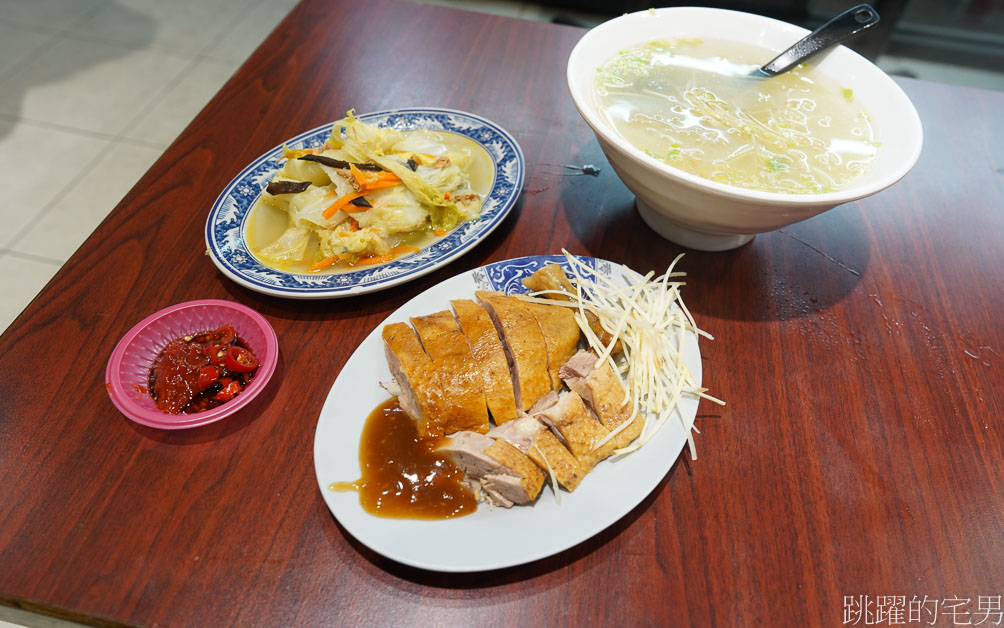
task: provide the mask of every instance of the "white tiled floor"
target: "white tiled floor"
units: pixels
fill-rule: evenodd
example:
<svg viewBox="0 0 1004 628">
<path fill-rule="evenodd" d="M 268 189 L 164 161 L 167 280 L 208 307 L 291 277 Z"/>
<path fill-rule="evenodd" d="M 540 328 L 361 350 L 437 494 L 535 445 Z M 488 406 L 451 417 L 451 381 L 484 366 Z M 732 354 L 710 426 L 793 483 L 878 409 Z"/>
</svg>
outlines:
<svg viewBox="0 0 1004 628">
<path fill-rule="evenodd" d="M 20 628 L 24 627 L 35 628 L 80 628 L 82 624 L 33 613 L 24 610 L 2 606 L 0 606 L 0 628 Z"/>
<path fill-rule="evenodd" d="M 0 330 L 5 329 L 171 142 L 295 4 L 294 0 L 0 0 L 0 172 L 5 172 L 0 217 Z M 44 153 L 49 159 L 32 158 Z"/>
</svg>

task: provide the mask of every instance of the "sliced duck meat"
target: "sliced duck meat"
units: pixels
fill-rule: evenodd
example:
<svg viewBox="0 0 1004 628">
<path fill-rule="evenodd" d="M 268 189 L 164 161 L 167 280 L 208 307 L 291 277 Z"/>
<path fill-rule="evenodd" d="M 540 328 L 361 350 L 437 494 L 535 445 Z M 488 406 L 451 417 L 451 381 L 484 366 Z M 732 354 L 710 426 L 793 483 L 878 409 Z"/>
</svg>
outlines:
<svg viewBox="0 0 1004 628">
<path fill-rule="evenodd" d="M 547 351 L 543 336 L 534 316 L 521 300 L 495 292 L 478 291 L 475 296 L 488 312 L 500 336 L 511 372 L 517 409 L 525 410 L 531 407 L 537 400 L 552 389 L 551 382 L 547 369 L 548 364 Z"/>
<path fill-rule="evenodd" d="M 487 435 L 496 439 L 502 439 L 509 443 L 522 453 L 527 454 L 531 447 L 537 434 L 546 428 L 539 421 L 530 416 L 525 415 L 520 418 L 492 428 Z"/>
<path fill-rule="evenodd" d="M 557 294 L 549 294 L 541 296 L 557 300 L 572 301 L 572 295 L 576 295 L 576 289 L 562 268 L 556 264 L 549 264 L 540 269 L 522 280 L 522 284 L 528 289 L 535 292 L 549 290 L 561 291 L 569 295 Z M 585 312 L 588 325 L 606 347 L 614 337 L 603 328 L 597 316 L 589 311 Z M 622 350 L 620 341 L 616 341 L 611 354 L 619 354 Z"/>
<path fill-rule="evenodd" d="M 467 478 L 479 481 L 485 494 L 494 498 L 493 502 L 504 507 L 531 502 L 538 496 L 545 479 L 544 474 L 530 459 L 504 440 L 497 440 L 485 435 L 463 430 L 450 436 L 438 447 L 439 451 L 448 453 Z"/>
<path fill-rule="evenodd" d="M 596 367 L 597 356 L 591 352 L 581 350 L 560 368 L 561 377 L 571 390 L 578 393 L 604 426 L 608 429 L 617 433 L 597 451 L 597 455 L 607 452 L 604 458 L 617 449 L 624 447 L 640 435 L 643 428 L 643 419 L 638 416 L 633 417 L 632 423 L 624 428 L 620 427 L 624 422 L 631 419 L 634 409 L 632 402 L 626 398 L 626 393 L 620 378 L 609 363 L 605 361 Z"/>
<path fill-rule="evenodd" d="M 397 380 L 392 378 L 391 380 L 379 382 L 380 386 L 384 388 L 392 397 L 400 397 L 402 393 L 402 389 L 400 385 Z"/>
<path fill-rule="evenodd" d="M 438 418 L 442 413 L 438 379 L 432 360 L 424 350 L 411 326 L 403 323 L 393 323 L 384 326 L 382 333 L 385 345 L 385 353 L 394 381 L 384 385 L 392 395 L 396 391 L 399 402 L 403 410 L 417 422 L 420 435 L 442 435 L 443 430 Z"/>
<path fill-rule="evenodd" d="M 571 390 L 579 394 L 605 427 L 613 430 L 632 414 L 633 406 L 631 402 L 626 396 L 626 392 L 620 378 L 614 371 L 609 362 L 605 361 L 596 367 L 597 357 L 593 352 L 579 351 L 561 367 L 559 374 Z"/>
<path fill-rule="evenodd" d="M 559 397 L 559 393 L 556 391 L 551 391 L 542 397 L 525 413 L 532 416 L 558 403 Z"/>
<path fill-rule="evenodd" d="M 498 439 L 503 439 L 530 458 L 542 471 L 553 472 L 558 483 L 570 492 L 575 490 L 586 473 L 579 461 L 569 451 L 542 423 L 530 416 L 524 416 L 516 420 L 494 428 L 487 434 Z M 552 393 L 556 401 L 558 394 Z"/>
<path fill-rule="evenodd" d="M 584 465 L 559 441 L 551 431 L 544 429 L 536 436 L 530 449 L 527 454 L 530 459 L 543 469 L 552 471 L 559 484 L 570 492 L 574 491 L 588 472 L 589 468 Z"/>
<path fill-rule="evenodd" d="M 594 449 L 610 431 L 596 420 L 581 398 L 576 392 L 561 392 L 556 403 L 541 410 L 533 416 L 552 429 L 555 435 L 580 462 L 592 460 L 592 453 Z"/>
<path fill-rule="evenodd" d="M 560 372 L 562 379 L 566 381 L 570 378 L 585 379 L 595 368 L 598 356 L 590 351 L 583 350 L 576 353 L 561 367 Z"/>
<path fill-rule="evenodd" d="M 572 295 L 576 295 L 576 289 L 560 265 L 554 264 L 548 264 L 522 280 L 522 284 L 529 290 L 537 292 L 550 290 L 563 292 L 567 295 L 557 294 L 544 295 L 553 299 L 571 301 Z"/>
<path fill-rule="evenodd" d="M 484 497 L 481 482 L 477 480 L 469 479 L 465 479 L 460 483 L 464 486 L 473 494 L 477 502 L 481 502 Z"/>
<path fill-rule="evenodd" d="M 500 463 L 485 454 L 485 450 L 495 442 L 493 438 L 476 432 L 462 431 L 449 436 L 436 447 L 438 451 L 448 453 L 459 468 L 464 472 L 468 479 L 479 479 L 491 473 L 506 472 Z"/>
<path fill-rule="evenodd" d="M 523 504 L 531 502 L 534 498 L 529 495 L 523 479 L 508 475 L 498 475 L 490 474 L 480 481 L 483 491 L 492 497 L 492 502 L 496 505 L 501 505 L 507 508 L 514 504 Z"/>
<path fill-rule="evenodd" d="M 506 497 L 499 489 L 505 490 L 505 482 L 500 479 L 507 477 L 514 479 L 512 476 L 501 476 L 491 475 L 486 477 L 484 481 L 479 481 L 479 485 L 482 490 L 482 494 L 486 502 L 493 506 L 500 506 L 506 508 L 510 508 L 514 505 L 514 501 Z"/>
<path fill-rule="evenodd" d="M 425 350 L 432 360 L 433 366 L 438 375 L 439 391 L 442 399 L 443 413 L 440 418 L 444 434 L 467 430 L 484 433 L 490 428 L 485 396 L 483 392 L 483 379 L 478 364 L 472 356 L 469 344 L 461 332 L 451 311 L 442 311 L 430 315 L 411 318 L 412 323 Z"/>
<path fill-rule="evenodd" d="M 467 339 L 472 357 L 478 365 L 483 380 L 482 384 L 488 408 L 495 423 L 499 425 L 517 418 L 517 412 L 512 379 L 504 350 L 497 331 L 486 310 L 471 300 L 456 300 L 451 302 L 461 331 Z"/>
<path fill-rule="evenodd" d="M 541 330 L 544 339 L 548 357 L 548 372 L 553 390 L 560 390 L 562 386 L 559 370 L 576 352 L 581 334 L 580 330 L 571 309 L 566 307 L 542 305 L 535 303 L 524 303 L 534 316 Z"/>
<path fill-rule="evenodd" d="M 519 480 L 515 482 L 510 482 L 512 489 L 502 492 L 506 497 L 519 504 L 526 503 L 534 500 L 539 494 L 546 478 L 544 472 L 526 456 L 504 440 L 497 440 L 485 450 L 485 453 L 501 463 L 512 472 L 507 474 Z M 522 493 L 517 491 L 516 486 L 521 489 Z M 486 476 L 486 480 L 492 477 L 492 475 Z"/>
</svg>

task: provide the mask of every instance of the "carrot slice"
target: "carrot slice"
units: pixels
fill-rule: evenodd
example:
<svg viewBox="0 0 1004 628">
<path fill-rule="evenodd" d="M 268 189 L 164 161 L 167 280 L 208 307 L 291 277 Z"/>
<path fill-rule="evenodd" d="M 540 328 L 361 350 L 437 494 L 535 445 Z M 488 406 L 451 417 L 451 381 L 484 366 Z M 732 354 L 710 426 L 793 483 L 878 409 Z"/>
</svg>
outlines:
<svg viewBox="0 0 1004 628">
<path fill-rule="evenodd" d="M 368 265 L 384 263 L 393 260 L 393 255 L 381 255 L 379 256 L 371 256 L 362 258 L 356 262 L 356 265 Z"/>
<path fill-rule="evenodd" d="M 332 257 L 324 258 L 311 267 L 310 266 L 309 272 L 317 272 L 331 265 L 339 260 L 339 256 L 334 256 Z"/>
<path fill-rule="evenodd" d="M 367 191 L 391 187 L 398 185 L 402 182 L 399 179 L 395 181 L 384 180 L 382 181 L 377 181 L 372 183 L 368 183 L 363 186 Z"/>
<path fill-rule="evenodd" d="M 421 252 L 419 248 L 413 246 L 403 245 L 392 247 L 391 252 L 393 254 L 412 253 L 416 253 Z"/>
<path fill-rule="evenodd" d="M 303 149 L 290 149 L 284 146 L 283 153 L 283 157 L 287 159 L 294 159 L 310 154 L 315 154 L 317 151 L 314 149 L 307 148 Z"/>
<path fill-rule="evenodd" d="M 322 214 L 325 219 L 331 218 L 338 210 L 343 208 L 351 201 L 364 195 L 363 192 L 351 192 L 341 197 L 326 209 L 324 210 Z M 358 208 L 357 211 L 368 209 L 370 208 Z M 347 208 L 346 211 L 350 211 Z"/>
<path fill-rule="evenodd" d="M 362 187 L 366 190 L 379 189 L 400 183 L 401 179 L 396 174 L 387 171 L 371 172 L 365 173 L 354 164 L 350 163 L 349 167 L 354 179 L 358 185 Z"/>
<path fill-rule="evenodd" d="M 365 186 L 369 183 L 375 180 L 375 179 L 368 175 L 364 175 L 360 169 L 354 164 L 350 162 L 349 167 L 355 181 L 361 186 Z"/>
<path fill-rule="evenodd" d="M 364 172 L 354 164 L 350 162 L 349 167 L 355 181 L 361 186 L 365 188 L 369 188 L 377 183 L 384 182 L 399 182 L 402 180 L 395 174 L 388 171 Z"/>
</svg>

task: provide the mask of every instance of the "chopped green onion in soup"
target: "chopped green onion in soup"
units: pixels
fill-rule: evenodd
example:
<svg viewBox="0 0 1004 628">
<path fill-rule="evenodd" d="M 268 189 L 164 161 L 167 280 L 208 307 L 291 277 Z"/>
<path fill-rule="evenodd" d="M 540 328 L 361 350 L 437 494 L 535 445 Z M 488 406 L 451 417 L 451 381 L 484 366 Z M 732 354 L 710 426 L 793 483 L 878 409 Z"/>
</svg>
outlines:
<svg viewBox="0 0 1004 628">
<path fill-rule="evenodd" d="M 649 156 L 684 171 L 716 182 L 763 191 L 800 194 L 838 191 L 866 172 L 874 161 L 879 147 L 868 115 L 856 102 L 851 89 L 828 81 L 804 65 L 772 78 L 749 78 L 750 73 L 775 53 L 749 44 L 712 40 L 684 39 L 652 42 L 621 52 L 596 72 L 596 97 L 602 115 L 619 134 Z"/>
</svg>

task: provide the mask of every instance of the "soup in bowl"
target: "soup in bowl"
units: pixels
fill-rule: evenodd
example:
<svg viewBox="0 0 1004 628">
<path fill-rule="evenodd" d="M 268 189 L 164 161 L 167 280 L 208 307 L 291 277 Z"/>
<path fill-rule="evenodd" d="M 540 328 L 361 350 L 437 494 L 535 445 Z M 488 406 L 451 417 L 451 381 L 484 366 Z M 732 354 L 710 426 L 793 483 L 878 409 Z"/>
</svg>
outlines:
<svg viewBox="0 0 1004 628">
<path fill-rule="evenodd" d="M 609 21 L 588 32 L 575 47 L 568 61 L 567 79 L 572 98 L 617 174 L 635 195 L 642 219 L 661 235 L 680 244 L 700 250 L 728 250 L 748 242 L 757 233 L 773 230 L 882 190 L 902 178 L 918 160 L 923 131 L 915 109 L 900 88 L 881 70 L 846 47 L 837 47 L 776 78 L 750 78 L 750 73 L 809 32 L 804 29 L 768 18 L 727 10 L 684 7 L 642 11 Z"/>
</svg>

